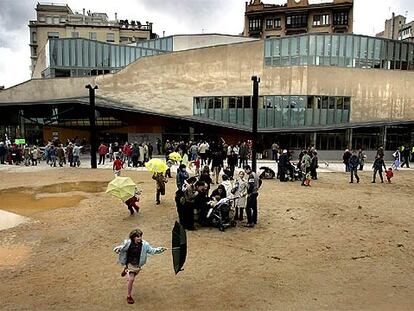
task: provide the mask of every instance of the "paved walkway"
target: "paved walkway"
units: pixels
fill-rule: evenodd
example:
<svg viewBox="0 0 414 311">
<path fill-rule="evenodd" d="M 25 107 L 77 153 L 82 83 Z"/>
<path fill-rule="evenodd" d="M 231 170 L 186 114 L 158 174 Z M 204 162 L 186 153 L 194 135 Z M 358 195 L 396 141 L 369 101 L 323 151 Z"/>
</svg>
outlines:
<svg viewBox="0 0 414 311">
<path fill-rule="evenodd" d="M 59 167 L 54 168 L 47 165 L 45 161 L 41 161 L 37 166 L 11 165 L 0 165 L 0 171 L 9 171 L 30 172 L 49 169 L 59 169 Z M 319 161 L 319 166 L 318 173 L 337 172 L 344 172 L 344 165 L 341 161 L 333 162 L 329 162 Z M 258 169 L 263 166 L 266 166 L 272 169 L 276 172 L 277 168 L 276 162 L 272 160 L 258 160 L 257 165 Z M 90 156 L 86 155 L 81 157 L 81 166 L 78 168 L 85 169 L 90 168 Z M 105 165 L 98 165 L 98 169 L 112 169 L 112 162 L 106 161 Z M 126 167 L 123 169 L 127 170 L 146 171 L 146 167 L 140 167 L 136 168 L 130 167 Z M 365 167 L 364 165 L 365 170 L 372 171 L 372 162 L 366 162 Z M 414 163 L 411 162 L 411 169 L 404 168 L 400 168 L 400 170 L 412 170 L 414 167 Z M 171 171 L 174 172 L 177 170 L 177 166 L 173 166 Z M 392 162 L 386 162 L 387 167 L 391 166 Z M 156 156 L 154 158 L 160 158 L 162 157 Z M 252 161 L 249 161 L 250 166 Z"/>
</svg>

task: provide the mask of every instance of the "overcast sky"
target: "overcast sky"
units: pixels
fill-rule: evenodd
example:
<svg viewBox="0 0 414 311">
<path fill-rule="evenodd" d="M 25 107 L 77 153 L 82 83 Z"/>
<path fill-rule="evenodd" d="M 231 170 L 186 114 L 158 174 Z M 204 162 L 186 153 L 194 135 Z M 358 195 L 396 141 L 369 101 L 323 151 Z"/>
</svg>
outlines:
<svg viewBox="0 0 414 311">
<path fill-rule="evenodd" d="M 114 19 L 114 13 L 118 12 L 118 19 L 139 20 L 144 23 L 148 21 L 153 22 L 154 31 L 161 36 L 165 30 L 165 35 L 197 33 L 214 33 L 239 34 L 243 31 L 245 0 L 124 0 L 120 1 L 108 0 L 71 0 L 65 1 L 59 0 L 54 3 L 67 3 L 72 10 L 82 12 L 83 8 L 96 12 L 106 12 L 110 19 Z M 38 1 L 32 0 L 0 0 L 0 84 L 9 87 L 30 79 L 29 67 L 30 63 L 29 35 L 28 20 L 35 20 L 35 8 Z M 406 15 L 409 21 L 413 20 L 414 15 L 414 0 L 355 0 L 354 32 L 359 34 L 372 35 L 383 30 L 385 18 L 390 18 L 393 11 L 397 14 Z M 262 2 L 267 3 L 281 4 L 287 2 L 283 0 L 269 0 Z M 313 0 L 312 2 L 321 2 L 321 0 Z"/>
</svg>

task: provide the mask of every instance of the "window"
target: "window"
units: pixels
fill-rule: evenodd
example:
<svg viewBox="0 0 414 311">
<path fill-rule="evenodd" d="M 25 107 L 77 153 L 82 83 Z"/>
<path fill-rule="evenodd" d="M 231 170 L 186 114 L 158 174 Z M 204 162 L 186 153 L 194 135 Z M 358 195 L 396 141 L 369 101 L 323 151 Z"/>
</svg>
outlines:
<svg viewBox="0 0 414 311">
<path fill-rule="evenodd" d="M 306 28 L 307 26 L 307 15 L 293 15 L 291 16 L 287 16 L 286 21 L 286 28 Z"/>
<path fill-rule="evenodd" d="M 336 25 L 348 25 L 348 12 L 335 12 L 334 15 L 333 20 L 333 24 Z"/>
<path fill-rule="evenodd" d="M 320 15 L 314 15 L 313 18 L 313 26 L 325 26 L 330 24 L 330 15 L 328 14 L 324 14 Z"/>
<path fill-rule="evenodd" d="M 272 29 L 273 27 L 273 19 L 266 19 L 266 29 Z"/>
<path fill-rule="evenodd" d="M 53 23 L 55 24 L 59 24 L 59 17 L 53 17 Z"/>
<path fill-rule="evenodd" d="M 59 33 L 57 32 L 48 32 L 48 38 L 51 39 L 55 39 L 59 38 Z"/>
<path fill-rule="evenodd" d="M 274 28 L 281 28 L 281 20 L 280 18 L 276 18 L 275 20 L 274 18 Z"/>
<path fill-rule="evenodd" d="M 259 19 L 252 19 L 250 20 L 249 21 L 249 31 L 260 31 L 262 28 L 262 21 Z"/>
<path fill-rule="evenodd" d="M 52 24 L 52 17 L 48 16 L 46 18 L 46 23 L 48 24 Z"/>
<path fill-rule="evenodd" d="M 37 43 L 37 34 L 34 30 L 32 33 L 32 42 L 33 44 Z"/>
<path fill-rule="evenodd" d="M 320 26 L 321 24 L 321 15 L 314 15 L 313 18 L 313 26 Z"/>
<path fill-rule="evenodd" d="M 79 32 L 72 32 L 71 35 L 72 38 L 79 38 Z"/>
<path fill-rule="evenodd" d="M 95 32 L 90 32 L 89 35 L 89 39 L 92 40 L 97 40 L 97 33 Z"/>
<path fill-rule="evenodd" d="M 107 33 L 106 36 L 106 41 L 109 42 L 115 42 L 115 38 L 114 33 Z"/>
</svg>

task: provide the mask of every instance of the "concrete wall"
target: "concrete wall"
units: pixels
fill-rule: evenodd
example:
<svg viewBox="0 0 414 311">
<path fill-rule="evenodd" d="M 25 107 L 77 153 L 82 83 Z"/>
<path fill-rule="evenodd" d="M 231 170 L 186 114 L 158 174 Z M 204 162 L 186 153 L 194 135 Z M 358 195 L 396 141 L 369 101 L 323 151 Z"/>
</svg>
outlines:
<svg viewBox="0 0 414 311">
<path fill-rule="evenodd" d="M 173 36 L 173 47 L 174 51 L 179 51 L 198 48 L 227 44 L 242 42 L 252 41 L 257 39 L 247 37 L 226 35 L 206 34 L 199 35 L 181 35 Z"/>
<path fill-rule="evenodd" d="M 164 113 L 179 115 L 192 115 L 193 107 L 193 96 L 223 95 L 223 96 L 246 95 L 251 94 L 251 75 L 261 75 L 263 68 L 263 41 L 254 41 L 246 43 L 191 50 L 142 58 L 116 74 L 97 77 L 96 82 L 99 86 L 99 95 L 113 100 Z"/>
<path fill-rule="evenodd" d="M 67 78 L 45 79 L 38 79 L 30 80 L 0 92 L 0 103 L 14 103 L 38 101 L 42 101 L 54 99 L 60 99 L 89 96 L 88 90 L 84 88 L 86 84 L 94 84 L 95 77 L 80 77 L 78 78 Z"/>
<path fill-rule="evenodd" d="M 414 120 L 414 89 L 412 86 L 414 82 L 414 72 L 410 71 L 372 69 L 320 67 L 308 67 L 308 94 L 317 95 L 324 95 L 351 96 L 351 122 L 363 122 L 369 120 L 373 121 L 386 120 Z"/>
<path fill-rule="evenodd" d="M 414 120 L 414 72 L 405 71 L 314 66 L 306 67 L 272 67 L 263 65 L 263 40 L 197 49 L 141 58 L 116 74 L 85 78 L 67 78 L 30 81 L 0 93 L 0 102 L 19 102 L 83 96 L 88 96 L 84 86 L 90 82 L 99 85 L 98 95 L 117 102 L 156 112 L 177 115 L 193 115 L 193 96 L 237 96 L 250 95 L 252 91 L 251 75 L 257 75 L 261 78 L 260 95 L 316 95 L 351 96 L 351 122 L 359 122 L 389 120 Z"/>
</svg>

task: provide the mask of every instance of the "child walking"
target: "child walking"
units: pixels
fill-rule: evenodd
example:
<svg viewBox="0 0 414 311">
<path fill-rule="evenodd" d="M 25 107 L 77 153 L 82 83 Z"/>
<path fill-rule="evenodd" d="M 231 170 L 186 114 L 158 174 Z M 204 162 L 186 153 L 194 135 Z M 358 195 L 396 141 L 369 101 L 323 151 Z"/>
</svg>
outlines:
<svg viewBox="0 0 414 311">
<path fill-rule="evenodd" d="M 160 172 L 156 173 L 153 174 L 152 179 L 156 181 L 156 204 L 159 205 L 160 203 L 160 195 L 165 195 L 165 185 L 168 181 L 168 180 L 164 174 Z"/>
<path fill-rule="evenodd" d="M 124 164 L 122 160 L 121 161 L 119 156 L 116 156 L 116 160 L 113 163 L 113 169 L 115 176 L 116 177 L 121 175 L 121 169 L 123 168 L 123 164 Z"/>
<path fill-rule="evenodd" d="M 386 169 L 386 176 L 388 183 L 391 183 L 391 179 L 392 179 L 394 175 L 393 170 L 390 166 L 390 169 L 389 167 L 387 171 Z"/>
<path fill-rule="evenodd" d="M 165 251 L 167 249 L 163 247 L 153 247 L 146 241 L 142 239 L 143 233 L 140 229 L 136 229 L 131 231 L 129 235 L 129 239 L 125 239 L 121 245 L 117 246 L 113 249 L 119 256 L 118 261 L 121 265 L 125 266 L 121 274 L 122 278 L 123 277 L 128 274 L 127 291 L 127 304 L 133 304 L 134 300 L 132 297 L 132 293 L 133 285 L 135 278 L 141 270 L 145 264 L 147 260 L 147 255 L 159 254 Z"/>
</svg>

